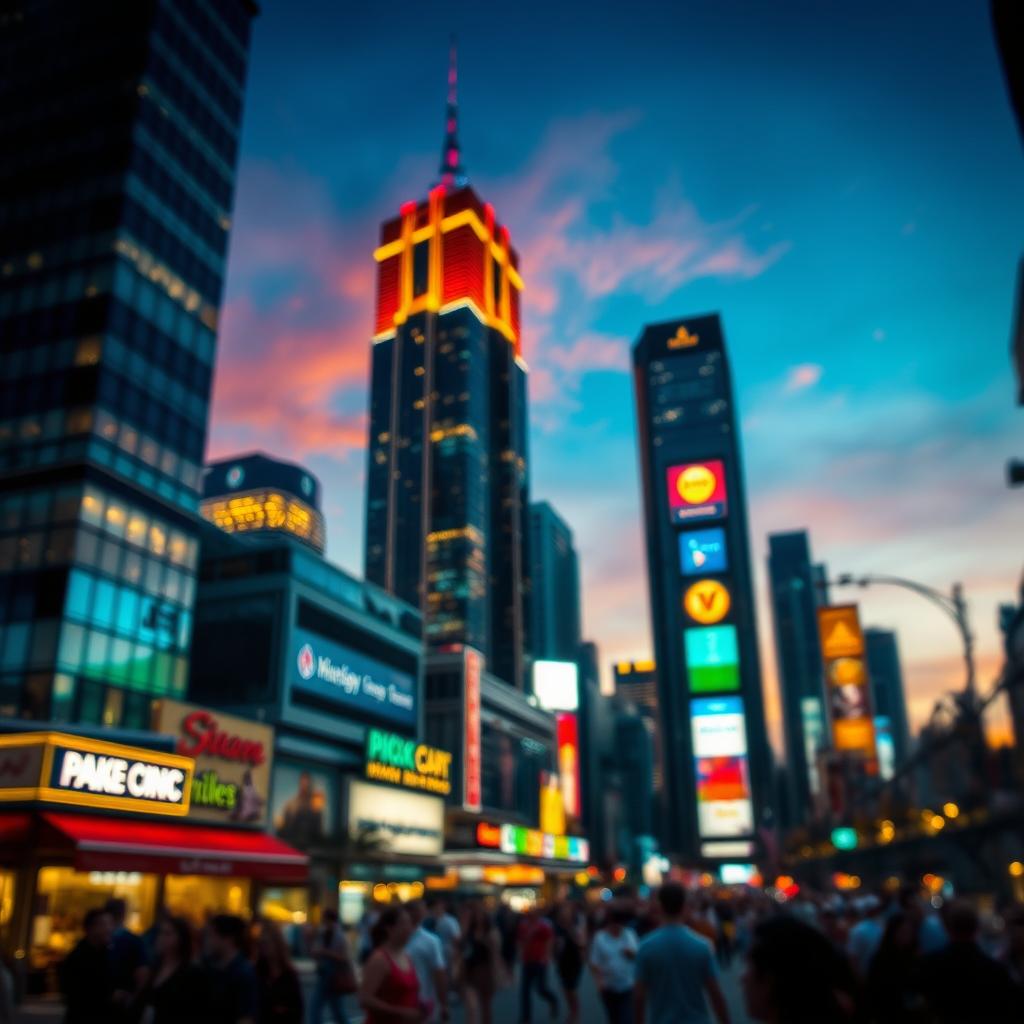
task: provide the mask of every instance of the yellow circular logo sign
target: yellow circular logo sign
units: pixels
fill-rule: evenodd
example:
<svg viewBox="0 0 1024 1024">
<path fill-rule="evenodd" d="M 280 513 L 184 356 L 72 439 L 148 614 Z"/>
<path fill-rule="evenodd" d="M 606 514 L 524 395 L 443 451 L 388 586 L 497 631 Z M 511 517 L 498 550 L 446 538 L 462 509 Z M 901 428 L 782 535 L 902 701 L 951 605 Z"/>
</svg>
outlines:
<svg viewBox="0 0 1024 1024">
<path fill-rule="evenodd" d="M 676 486 L 679 495 L 685 503 L 693 505 L 701 504 L 709 500 L 715 491 L 717 483 L 715 475 L 706 465 L 693 465 L 686 468 L 677 479 Z"/>
<path fill-rule="evenodd" d="M 731 604 L 731 598 L 728 589 L 721 583 L 715 580 L 705 579 L 692 584 L 685 593 L 683 603 L 685 611 L 694 621 L 706 625 L 718 623 L 728 614 Z"/>
</svg>

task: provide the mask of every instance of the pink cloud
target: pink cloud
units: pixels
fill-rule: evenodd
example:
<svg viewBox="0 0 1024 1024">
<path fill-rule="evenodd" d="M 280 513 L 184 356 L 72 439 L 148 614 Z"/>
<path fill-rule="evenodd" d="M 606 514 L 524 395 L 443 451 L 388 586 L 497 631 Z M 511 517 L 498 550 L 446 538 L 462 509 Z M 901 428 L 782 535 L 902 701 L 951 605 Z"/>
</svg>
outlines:
<svg viewBox="0 0 1024 1024">
<path fill-rule="evenodd" d="M 820 364 L 808 364 L 793 366 L 787 376 L 784 391 L 790 394 L 813 387 L 820 381 L 823 373 L 823 368 Z"/>
</svg>

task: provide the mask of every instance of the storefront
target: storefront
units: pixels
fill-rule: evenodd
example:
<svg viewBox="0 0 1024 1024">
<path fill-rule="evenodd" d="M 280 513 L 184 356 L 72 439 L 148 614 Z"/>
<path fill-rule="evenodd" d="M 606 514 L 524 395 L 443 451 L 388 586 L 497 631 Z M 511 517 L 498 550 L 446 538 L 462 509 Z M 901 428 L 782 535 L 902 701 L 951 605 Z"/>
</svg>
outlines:
<svg viewBox="0 0 1024 1024">
<path fill-rule="evenodd" d="M 137 932 L 151 927 L 161 906 L 198 924 L 216 912 L 250 915 L 269 886 L 302 886 L 307 873 L 307 857 L 263 831 L 191 823 L 190 816 L 196 780 L 195 760 L 184 755 L 62 733 L 21 732 L 0 736 L 0 933 L 3 952 L 22 964 L 31 992 L 54 988 L 54 967 L 79 940 L 84 913 L 116 896 L 128 904 L 128 925 Z"/>
</svg>

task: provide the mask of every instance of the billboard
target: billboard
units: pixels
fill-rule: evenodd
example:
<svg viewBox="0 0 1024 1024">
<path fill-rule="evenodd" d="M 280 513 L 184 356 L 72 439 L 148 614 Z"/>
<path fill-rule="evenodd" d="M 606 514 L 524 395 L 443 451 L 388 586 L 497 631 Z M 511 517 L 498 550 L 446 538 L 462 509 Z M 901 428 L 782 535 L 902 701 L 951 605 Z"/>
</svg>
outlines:
<svg viewBox="0 0 1024 1024">
<path fill-rule="evenodd" d="M 384 845 L 384 853 L 432 857 L 440 855 L 444 846 L 444 802 L 441 797 L 385 786 L 376 785 L 353 777 L 348 782 L 348 830 L 350 835 L 364 835 L 378 839 Z"/>
<path fill-rule="evenodd" d="M 876 748 L 865 656 L 865 647 L 856 604 L 818 608 L 819 635 L 824 662 L 827 699 L 834 746 L 835 751 L 860 754 L 871 759 L 876 756 Z"/>
<path fill-rule="evenodd" d="M 894 738 L 892 733 L 891 722 L 889 716 L 876 716 L 874 720 L 875 735 L 880 778 L 884 781 L 891 779 L 895 773 L 896 759 Z"/>
<path fill-rule="evenodd" d="M 688 463 L 671 467 L 667 470 L 667 488 L 670 514 L 673 523 L 683 523 L 703 519 L 724 517 L 727 512 L 727 497 L 724 465 L 721 460 L 709 460 L 704 462 Z"/>
<path fill-rule="evenodd" d="M 558 713 L 556 717 L 556 730 L 558 757 L 558 767 L 565 811 L 569 816 L 578 817 L 581 813 L 581 781 L 578 722 L 577 717 L 574 713 Z"/>
<path fill-rule="evenodd" d="M 698 830 L 702 838 L 719 838 L 749 835 L 753 832 L 753 816 L 747 760 L 745 756 L 696 757 L 696 771 Z"/>
<path fill-rule="evenodd" d="M 307 850 L 322 843 L 336 831 L 335 809 L 338 801 L 334 775 L 302 765 L 278 761 L 273 772 L 271 816 L 275 833 L 284 840 L 301 850 Z"/>
<path fill-rule="evenodd" d="M 721 698 L 695 698 L 690 705 L 694 756 L 699 757 L 746 755 L 747 745 L 743 703 L 741 697 L 725 697 Z"/>
<path fill-rule="evenodd" d="M 736 629 L 731 624 L 693 628 L 684 631 L 685 653 L 690 693 L 736 692 L 740 687 L 738 643 Z"/>
<path fill-rule="evenodd" d="M 296 628 L 293 632 L 289 663 L 290 680 L 294 687 L 342 706 L 349 711 L 359 711 L 366 715 L 384 719 L 407 726 L 415 726 L 417 720 L 416 695 L 416 680 L 414 676 L 307 630 Z"/>
<path fill-rule="evenodd" d="M 712 625 L 721 621 L 728 614 L 731 604 L 731 595 L 725 584 L 713 579 L 703 579 L 691 584 L 684 593 L 683 606 L 690 619 L 703 625 Z"/>
<path fill-rule="evenodd" d="M 199 821 L 244 824 L 262 827 L 266 821 L 273 757 L 273 730 L 268 726 L 219 712 L 164 698 L 157 704 L 154 715 L 154 731 L 175 736 L 177 753 L 196 760 L 188 818 Z"/>
<path fill-rule="evenodd" d="M 367 779 L 401 785 L 408 788 L 419 789 L 445 796 L 451 793 L 451 753 L 380 729 L 367 729 L 365 774 Z"/>
<path fill-rule="evenodd" d="M 722 527 L 683 532 L 678 535 L 681 568 L 683 575 L 689 576 L 710 573 L 725 573 L 728 569 L 728 560 L 725 533 Z"/>
<path fill-rule="evenodd" d="M 481 679 L 483 668 L 483 655 L 469 646 L 464 648 L 464 689 L 463 808 L 469 812 L 480 813 L 482 802 L 482 754 L 481 709 Z"/>
<path fill-rule="evenodd" d="M 578 666 L 575 662 L 548 660 L 539 660 L 533 663 L 533 693 L 541 707 L 550 711 L 576 711 L 579 706 Z"/>
</svg>

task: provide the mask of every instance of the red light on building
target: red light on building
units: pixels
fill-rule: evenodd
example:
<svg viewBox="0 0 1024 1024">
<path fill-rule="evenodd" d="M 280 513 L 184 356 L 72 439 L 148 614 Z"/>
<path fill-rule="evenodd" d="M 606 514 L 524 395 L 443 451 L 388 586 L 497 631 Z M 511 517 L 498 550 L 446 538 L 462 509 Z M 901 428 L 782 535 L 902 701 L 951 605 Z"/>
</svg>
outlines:
<svg viewBox="0 0 1024 1024">
<path fill-rule="evenodd" d="M 565 812 L 573 817 L 579 817 L 581 810 L 580 788 L 581 782 L 578 729 L 577 715 L 571 713 L 559 713 L 556 717 L 556 733 L 558 752 L 558 762 Z"/>
<path fill-rule="evenodd" d="M 464 650 L 464 792 L 463 805 L 466 810 L 477 813 L 481 810 L 482 792 L 481 691 L 482 655 L 474 649 L 467 646 Z"/>
<path fill-rule="evenodd" d="M 485 822 L 481 822 L 477 825 L 476 834 L 477 846 L 496 849 L 500 847 L 501 835 L 501 831 L 500 826 Z"/>
</svg>

